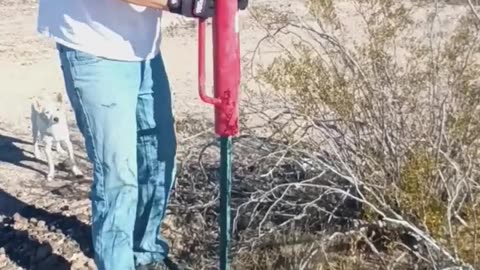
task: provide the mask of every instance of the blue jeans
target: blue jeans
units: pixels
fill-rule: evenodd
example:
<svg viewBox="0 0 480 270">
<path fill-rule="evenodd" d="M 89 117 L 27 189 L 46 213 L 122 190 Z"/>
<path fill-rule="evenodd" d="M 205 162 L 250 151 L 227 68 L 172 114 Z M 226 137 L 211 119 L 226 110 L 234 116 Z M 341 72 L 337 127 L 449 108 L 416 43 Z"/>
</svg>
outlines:
<svg viewBox="0 0 480 270">
<path fill-rule="evenodd" d="M 171 95 L 167 76 L 161 55 L 147 61 L 129 62 L 109 60 L 71 49 L 57 44 L 67 93 L 74 112 L 77 124 L 85 140 L 87 154 L 93 165 L 93 181 L 91 193 L 92 211 L 92 237 L 96 263 L 99 270 L 134 270 L 135 266 L 163 260 L 168 254 L 168 244 L 160 235 L 160 226 L 164 218 L 167 205 L 175 177 L 176 139 Z"/>
</svg>

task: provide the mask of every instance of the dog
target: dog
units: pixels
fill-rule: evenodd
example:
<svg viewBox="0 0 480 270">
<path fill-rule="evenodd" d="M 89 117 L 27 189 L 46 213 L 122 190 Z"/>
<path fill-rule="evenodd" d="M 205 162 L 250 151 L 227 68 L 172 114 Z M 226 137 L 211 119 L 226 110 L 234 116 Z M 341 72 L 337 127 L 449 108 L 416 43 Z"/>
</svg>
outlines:
<svg viewBox="0 0 480 270">
<path fill-rule="evenodd" d="M 49 97 L 34 97 L 31 106 L 31 122 L 33 141 L 34 155 L 36 159 L 41 159 L 39 144 L 40 142 L 44 142 L 44 153 L 47 159 L 48 166 L 49 170 L 46 176 L 47 180 L 53 180 L 55 176 L 55 168 L 52 149 L 54 143 L 58 154 L 68 154 L 68 158 L 70 165 L 70 172 L 77 178 L 82 178 L 83 174 L 77 165 L 75 160 L 72 143 L 70 137 L 64 104 L 63 94 L 59 93 Z M 66 146 L 67 152 L 62 148 L 62 143 Z"/>
</svg>

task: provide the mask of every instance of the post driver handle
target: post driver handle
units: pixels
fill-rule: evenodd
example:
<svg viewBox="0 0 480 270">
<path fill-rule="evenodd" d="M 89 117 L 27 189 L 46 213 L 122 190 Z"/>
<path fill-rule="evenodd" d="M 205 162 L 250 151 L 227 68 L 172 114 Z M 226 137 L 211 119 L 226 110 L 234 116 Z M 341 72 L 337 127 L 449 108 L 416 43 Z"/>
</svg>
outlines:
<svg viewBox="0 0 480 270">
<path fill-rule="evenodd" d="M 198 90 L 199 96 L 202 101 L 208 104 L 214 105 L 218 105 L 222 102 L 220 99 L 208 96 L 206 93 L 205 56 L 205 51 L 206 29 L 206 19 L 199 19 L 198 32 Z"/>
</svg>

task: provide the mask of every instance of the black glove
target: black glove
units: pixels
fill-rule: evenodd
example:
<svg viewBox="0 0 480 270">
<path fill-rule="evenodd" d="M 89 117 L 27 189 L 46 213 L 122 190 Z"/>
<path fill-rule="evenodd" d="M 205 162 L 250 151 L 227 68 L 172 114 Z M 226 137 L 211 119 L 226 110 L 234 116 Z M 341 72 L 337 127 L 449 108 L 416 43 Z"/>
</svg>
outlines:
<svg viewBox="0 0 480 270">
<path fill-rule="evenodd" d="M 248 7 L 249 1 L 250 0 L 238 0 L 238 9 L 240 10 L 244 10 Z"/>
<path fill-rule="evenodd" d="M 182 15 L 187 17 L 198 18 L 202 18 L 206 19 L 212 17 L 214 14 L 214 0 L 169 0 L 168 2 L 169 10 L 170 12 Z M 249 0 L 238 0 L 238 9 L 242 10 L 246 9 L 248 5 Z"/>
</svg>

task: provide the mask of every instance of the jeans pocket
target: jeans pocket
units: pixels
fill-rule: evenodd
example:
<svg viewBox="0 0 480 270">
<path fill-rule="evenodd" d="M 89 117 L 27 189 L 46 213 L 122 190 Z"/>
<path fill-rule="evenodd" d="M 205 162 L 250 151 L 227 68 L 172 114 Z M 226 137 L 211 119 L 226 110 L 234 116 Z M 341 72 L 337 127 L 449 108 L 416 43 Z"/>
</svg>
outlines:
<svg viewBox="0 0 480 270">
<path fill-rule="evenodd" d="M 59 51 L 61 58 L 64 58 L 71 62 L 72 65 L 77 65 L 94 64 L 102 61 L 103 59 L 102 58 L 89 53 L 78 50 L 71 48 L 59 43 L 57 43 L 57 50 Z"/>
<path fill-rule="evenodd" d="M 82 51 L 76 50 L 74 51 L 73 52 L 73 56 L 76 65 L 82 65 L 93 64 L 98 63 L 102 61 L 102 58 Z"/>
</svg>

